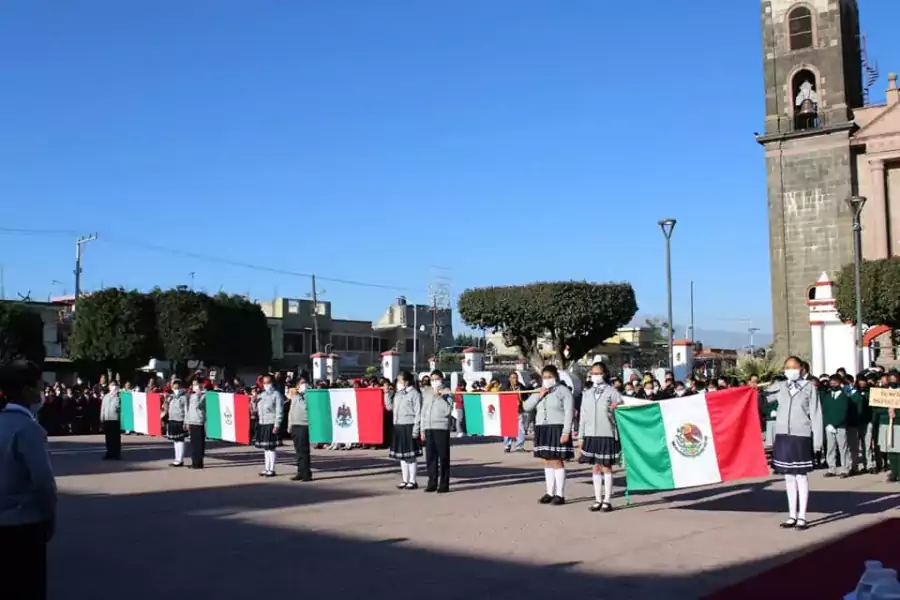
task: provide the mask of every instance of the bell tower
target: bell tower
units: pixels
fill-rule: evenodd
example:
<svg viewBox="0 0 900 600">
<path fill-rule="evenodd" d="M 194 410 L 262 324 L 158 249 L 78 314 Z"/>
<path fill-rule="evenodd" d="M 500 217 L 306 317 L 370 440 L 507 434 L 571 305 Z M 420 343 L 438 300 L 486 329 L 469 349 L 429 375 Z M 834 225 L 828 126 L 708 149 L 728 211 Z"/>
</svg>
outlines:
<svg viewBox="0 0 900 600">
<path fill-rule="evenodd" d="M 851 155 L 850 138 L 854 130 L 853 109 L 863 105 L 862 68 L 857 0 L 761 0 L 765 101 L 765 133 L 756 136 L 766 155 L 773 321 L 776 355 L 783 357 L 795 353 L 808 361 L 812 350 L 807 302 L 822 271 L 833 277 L 852 257 L 851 214 L 845 200 L 856 192 L 854 159 Z"/>
</svg>

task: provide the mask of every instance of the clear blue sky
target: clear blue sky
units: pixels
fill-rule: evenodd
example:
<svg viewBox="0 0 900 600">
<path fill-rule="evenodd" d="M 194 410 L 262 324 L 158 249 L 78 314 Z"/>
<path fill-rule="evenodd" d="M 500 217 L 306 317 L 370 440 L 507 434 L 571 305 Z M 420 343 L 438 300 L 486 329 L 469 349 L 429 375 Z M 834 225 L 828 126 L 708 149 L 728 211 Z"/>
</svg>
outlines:
<svg viewBox="0 0 900 600">
<path fill-rule="evenodd" d="M 672 242 L 676 323 L 687 322 L 690 279 L 697 281 L 697 327 L 742 330 L 748 325 L 730 319 L 752 318 L 755 326 L 770 329 L 770 294 L 763 153 L 752 137 L 764 122 L 758 1 L 712 1 L 635 3 L 594 0 L 84 0 L 6 0 L 0 10 L 0 202 L 4 227 L 99 231 L 102 239 L 86 247 L 84 286 L 166 287 L 189 282 L 193 270 L 197 288 L 300 297 L 309 291 L 309 280 L 149 250 L 146 243 L 280 269 L 405 288 L 397 291 L 323 282 L 338 317 L 373 319 L 399 293 L 423 302 L 432 265 L 451 267 L 453 297 L 466 287 L 560 279 L 629 280 L 636 288 L 641 315 L 665 312 L 664 241 L 656 223 L 663 216 L 679 219 Z M 74 235 L 0 235 L 7 296 L 30 289 L 35 298 L 72 289 Z M 900 43 L 894 30 L 900 10 L 889 0 L 861 0 L 862 23 L 883 72 L 875 94 L 882 96 L 888 70 L 900 68 Z"/>
</svg>

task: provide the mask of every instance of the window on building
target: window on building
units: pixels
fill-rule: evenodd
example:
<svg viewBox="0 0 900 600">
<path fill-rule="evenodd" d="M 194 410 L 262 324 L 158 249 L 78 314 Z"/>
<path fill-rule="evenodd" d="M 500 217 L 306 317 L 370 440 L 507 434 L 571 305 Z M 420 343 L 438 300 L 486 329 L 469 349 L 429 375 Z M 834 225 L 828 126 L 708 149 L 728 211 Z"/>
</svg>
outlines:
<svg viewBox="0 0 900 600">
<path fill-rule="evenodd" d="M 286 353 L 294 353 L 299 354 L 304 352 L 304 337 L 302 333 L 285 333 L 283 337 L 283 351 Z"/>
<path fill-rule="evenodd" d="M 348 351 L 357 352 L 363 351 L 363 345 L 362 338 L 355 336 L 348 336 L 347 339 Z"/>
<path fill-rule="evenodd" d="M 332 335 L 332 349 L 336 352 L 344 351 L 348 350 L 348 337 L 343 335 Z"/>
<path fill-rule="evenodd" d="M 811 12 L 807 7 L 799 6 L 790 11 L 788 18 L 789 40 L 791 50 L 798 50 L 813 47 L 813 17 Z"/>
</svg>

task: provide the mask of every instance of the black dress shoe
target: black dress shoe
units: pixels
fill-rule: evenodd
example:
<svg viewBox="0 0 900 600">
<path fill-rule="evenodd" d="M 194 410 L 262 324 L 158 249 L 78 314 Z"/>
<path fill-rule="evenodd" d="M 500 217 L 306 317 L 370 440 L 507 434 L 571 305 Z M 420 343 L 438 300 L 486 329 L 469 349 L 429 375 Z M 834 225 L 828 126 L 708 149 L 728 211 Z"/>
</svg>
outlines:
<svg viewBox="0 0 900 600">
<path fill-rule="evenodd" d="M 832 472 L 826 472 L 823 476 L 823 477 L 828 478 L 832 478 L 836 476 L 836 474 Z"/>
<path fill-rule="evenodd" d="M 505 447 L 504 451 L 505 453 L 509 453 L 511 452 L 511 448 L 509 447 Z"/>
<path fill-rule="evenodd" d="M 846 479 L 850 477 L 850 473 L 841 473 L 839 477 L 842 479 Z"/>
<path fill-rule="evenodd" d="M 594 502 L 589 509 L 590 512 L 598 512 L 602 509 L 603 505 L 601 502 Z"/>
<path fill-rule="evenodd" d="M 441 486 L 443 487 L 438 487 L 437 492 L 438 494 L 442 494 L 449 493 L 450 489 L 448 486 Z"/>
<path fill-rule="evenodd" d="M 419 488 L 418 484 L 413 482 L 414 483 L 407 483 L 404 489 L 407 490 L 416 490 Z"/>
<path fill-rule="evenodd" d="M 553 501 L 553 496 L 549 494 L 545 494 L 539 499 L 539 503 L 544 505 L 549 504 Z"/>
<path fill-rule="evenodd" d="M 299 474 L 295 474 L 291 479 L 291 481 L 307 482 L 312 480 L 312 478 L 310 477 L 303 476 Z"/>
<path fill-rule="evenodd" d="M 397 489 L 402 490 L 406 489 L 408 484 L 407 482 L 402 482 L 396 486 Z"/>
<path fill-rule="evenodd" d="M 611 512 L 614 510 L 612 505 L 609 503 L 603 503 L 601 510 L 606 513 Z"/>
<path fill-rule="evenodd" d="M 809 526 L 806 520 L 802 519 L 797 519 L 796 524 L 794 527 L 795 530 L 806 531 L 809 527 Z"/>
<path fill-rule="evenodd" d="M 437 488 L 438 487 L 429 485 L 423 490 L 427 493 L 433 493 L 437 491 Z"/>
<path fill-rule="evenodd" d="M 792 529 L 796 527 L 797 523 L 797 519 L 793 518 L 790 518 L 786 521 L 782 522 L 779 526 L 780 528 L 785 529 Z"/>
<path fill-rule="evenodd" d="M 551 504 L 557 506 L 566 504 L 565 503 L 565 498 L 560 496 L 553 496 L 551 503 Z"/>
</svg>

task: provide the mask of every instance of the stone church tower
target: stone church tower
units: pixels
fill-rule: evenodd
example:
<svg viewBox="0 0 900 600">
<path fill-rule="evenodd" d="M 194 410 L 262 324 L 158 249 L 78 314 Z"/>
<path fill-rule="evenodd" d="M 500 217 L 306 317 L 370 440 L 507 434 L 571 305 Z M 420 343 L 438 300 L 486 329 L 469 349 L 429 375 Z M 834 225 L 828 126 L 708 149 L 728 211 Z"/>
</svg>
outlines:
<svg viewBox="0 0 900 600">
<path fill-rule="evenodd" d="M 851 138 L 857 127 L 853 120 L 853 109 L 863 106 L 863 89 L 857 0 L 763 0 L 761 6 L 766 105 L 765 133 L 756 137 L 766 155 L 774 336 L 776 355 L 783 357 L 793 353 L 809 361 L 811 350 L 808 300 L 814 297 L 814 285 L 824 271 L 833 277 L 853 258 L 851 214 L 845 199 L 857 193 L 856 160 Z"/>
</svg>

